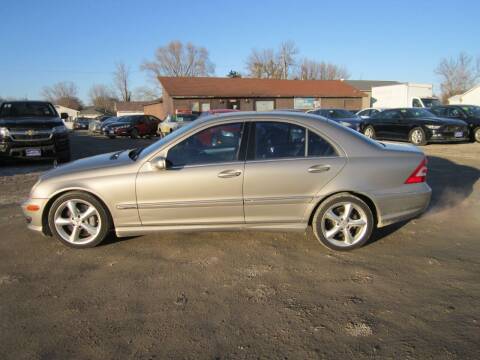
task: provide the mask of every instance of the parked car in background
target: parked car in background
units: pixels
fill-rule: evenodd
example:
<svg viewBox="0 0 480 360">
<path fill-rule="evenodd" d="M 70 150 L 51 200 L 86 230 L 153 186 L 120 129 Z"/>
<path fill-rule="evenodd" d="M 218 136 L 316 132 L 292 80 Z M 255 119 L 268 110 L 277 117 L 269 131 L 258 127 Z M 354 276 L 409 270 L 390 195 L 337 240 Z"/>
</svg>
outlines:
<svg viewBox="0 0 480 360">
<path fill-rule="evenodd" d="M 68 130 L 52 104 L 48 102 L 34 101 L 4 101 L 0 107 L 0 158 L 21 158 L 36 159 L 51 158 L 55 159 L 59 162 L 66 162 L 70 161 L 70 147 Z M 64 119 L 68 118 L 68 114 L 62 112 L 61 117 Z"/>
<path fill-rule="evenodd" d="M 96 119 L 90 121 L 88 131 L 89 129 L 89 133 L 93 135 L 96 134 L 101 134 L 102 130 L 101 131 L 102 124 L 104 124 L 106 120 L 107 120 L 113 117 L 109 115 L 105 115 L 95 118 Z"/>
<path fill-rule="evenodd" d="M 480 142 L 480 107 L 471 105 L 445 105 L 441 106 L 436 106 L 431 109 L 432 112 L 441 117 L 445 117 L 465 121 L 469 125 L 470 135 L 471 140 L 474 141 Z"/>
<path fill-rule="evenodd" d="M 133 115 L 129 116 L 117 117 L 115 121 L 108 123 L 103 129 L 103 134 L 113 139 L 118 136 L 127 136 L 133 138 L 155 136 L 159 120 L 158 118 L 150 115 Z"/>
<path fill-rule="evenodd" d="M 377 108 L 367 108 L 357 112 L 356 115 L 360 117 L 362 119 L 367 119 L 371 117 L 377 113 L 382 111 L 385 109 Z"/>
<path fill-rule="evenodd" d="M 424 145 L 435 142 L 455 142 L 468 140 L 469 136 L 469 132 L 468 125 L 463 121 L 438 117 L 428 110 L 421 108 L 400 108 L 385 110 L 376 114 L 370 118 L 365 120 L 362 131 L 367 137 L 382 140 L 393 140 L 408 141 L 415 145 Z"/>
<path fill-rule="evenodd" d="M 73 125 L 73 130 L 88 130 L 89 126 L 89 122 L 92 119 L 79 117 L 75 119 Z"/>
<path fill-rule="evenodd" d="M 233 109 L 214 109 L 210 110 L 201 112 L 200 116 L 199 117 L 214 115 L 216 115 L 233 112 L 238 112 L 241 110 Z"/>
<path fill-rule="evenodd" d="M 357 131 L 361 130 L 362 119 L 358 116 L 347 110 L 343 109 L 315 109 L 307 112 L 308 113 L 322 116 L 328 119 L 336 122 L 344 126 L 348 127 Z"/>
<path fill-rule="evenodd" d="M 199 117 L 200 113 L 187 110 L 177 110 L 176 115 L 168 115 L 165 120 L 164 120 L 158 124 L 157 135 L 162 137 L 190 123 L 195 120 Z"/>
<path fill-rule="evenodd" d="M 428 207 L 432 191 L 426 182 L 427 165 L 425 155 L 417 147 L 378 143 L 331 121 L 318 121 L 318 116 L 292 113 L 269 112 L 265 113 L 242 112 L 203 118 L 146 147 L 82 159 L 42 174 L 22 207 L 30 229 L 52 235 L 65 245 L 76 248 L 90 248 L 102 242 L 112 229 L 118 237 L 135 236 L 158 231 L 273 230 L 305 231 L 310 224 L 319 242 L 333 250 L 350 250 L 365 245 L 375 229 L 419 215 Z"/>
<path fill-rule="evenodd" d="M 113 116 L 105 120 L 101 123 L 100 129 L 100 133 L 103 134 L 104 134 L 104 130 L 108 125 L 117 121 L 118 121 L 119 117 L 117 117 Z"/>
</svg>

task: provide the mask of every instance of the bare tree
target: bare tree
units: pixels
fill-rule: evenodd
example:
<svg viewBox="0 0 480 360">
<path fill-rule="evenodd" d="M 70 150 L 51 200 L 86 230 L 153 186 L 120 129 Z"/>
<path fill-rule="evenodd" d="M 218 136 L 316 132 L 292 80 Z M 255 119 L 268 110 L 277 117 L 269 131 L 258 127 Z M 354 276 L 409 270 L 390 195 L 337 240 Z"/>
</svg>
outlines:
<svg viewBox="0 0 480 360">
<path fill-rule="evenodd" d="M 146 62 L 142 64 L 141 69 L 146 71 L 156 79 L 159 76 L 189 77 L 202 76 L 210 76 L 214 74 L 214 64 L 210 61 L 208 49 L 202 47 L 198 47 L 190 43 L 184 44 L 179 41 L 173 41 L 165 46 L 158 48 L 155 53 L 155 57 L 154 61 Z"/>
<path fill-rule="evenodd" d="M 259 78 L 271 78 L 276 79 L 281 78 L 282 70 L 280 66 L 277 61 L 277 58 L 273 49 L 265 49 L 261 50 L 253 49 L 247 60 L 246 65 L 250 77 Z"/>
<path fill-rule="evenodd" d="M 296 58 L 295 58 L 299 51 L 296 45 L 293 41 L 286 41 L 281 44 L 277 56 L 277 60 L 281 73 L 281 79 L 288 79 L 290 75 L 290 69 L 296 65 Z"/>
<path fill-rule="evenodd" d="M 241 78 L 242 76 L 243 75 L 239 72 L 234 70 L 230 70 L 228 74 L 227 73 L 227 77 L 232 78 Z"/>
<path fill-rule="evenodd" d="M 118 93 L 120 100 L 127 102 L 131 101 L 130 80 L 130 72 L 128 67 L 122 62 L 116 64 L 116 70 L 114 73 L 114 85 Z"/>
<path fill-rule="evenodd" d="M 88 94 L 91 104 L 97 109 L 105 112 L 114 113 L 114 104 L 116 100 L 117 100 L 113 90 L 105 85 L 101 84 L 94 84 L 90 89 Z"/>
<path fill-rule="evenodd" d="M 133 93 L 133 97 L 135 101 L 152 101 L 158 99 L 160 96 L 158 89 L 145 86 L 135 88 Z"/>
<path fill-rule="evenodd" d="M 345 67 L 323 61 L 319 62 L 305 58 L 300 64 L 298 72 L 297 77 L 302 80 L 334 80 L 347 79 L 351 76 L 348 71 Z"/>
<path fill-rule="evenodd" d="M 59 105 L 78 110 L 81 109 L 82 105 L 81 101 L 77 95 L 78 91 L 76 85 L 72 82 L 66 81 L 62 81 L 64 82 L 59 82 L 51 86 L 47 86 L 43 88 L 41 93 L 44 98 L 53 103 Z"/>
<path fill-rule="evenodd" d="M 442 99 L 445 103 L 449 97 L 463 93 L 474 86 L 480 79 L 480 57 L 475 60 L 472 56 L 462 52 L 456 58 L 442 59 L 434 72 L 441 78 L 441 85 Z"/>
</svg>

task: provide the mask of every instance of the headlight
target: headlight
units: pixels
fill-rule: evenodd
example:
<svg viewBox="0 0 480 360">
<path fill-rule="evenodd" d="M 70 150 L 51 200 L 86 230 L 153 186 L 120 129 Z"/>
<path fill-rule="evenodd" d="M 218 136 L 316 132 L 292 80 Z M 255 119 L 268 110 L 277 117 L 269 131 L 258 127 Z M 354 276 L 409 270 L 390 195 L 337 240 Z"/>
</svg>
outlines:
<svg viewBox="0 0 480 360">
<path fill-rule="evenodd" d="M 435 130 L 439 129 L 441 126 L 442 125 L 425 125 L 428 129 Z"/>
<path fill-rule="evenodd" d="M 59 134 L 62 133 L 66 133 L 68 130 L 65 125 L 59 125 L 61 126 L 56 126 L 52 128 L 53 133 Z"/>
<path fill-rule="evenodd" d="M 8 128 L 2 127 L 0 127 L 0 136 L 1 138 L 8 137 L 10 135 L 9 132 Z"/>
<path fill-rule="evenodd" d="M 351 123 L 343 121 L 340 121 L 339 123 L 344 126 L 349 127 L 354 127 Z"/>
</svg>

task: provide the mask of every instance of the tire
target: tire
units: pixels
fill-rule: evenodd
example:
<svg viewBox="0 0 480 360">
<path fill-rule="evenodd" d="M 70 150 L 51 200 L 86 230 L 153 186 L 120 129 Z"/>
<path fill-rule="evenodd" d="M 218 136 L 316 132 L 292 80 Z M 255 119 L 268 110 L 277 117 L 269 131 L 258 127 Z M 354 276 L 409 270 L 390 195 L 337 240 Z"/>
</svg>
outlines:
<svg viewBox="0 0 480 360">
<path fill-rule="evenodd" d="M 115 139 L 116 137 L 117 136 L 109 135 L 108 138 L 111 139 Z"/>
<path fill-rule="evenodd" d="M 478 127 L 473 130 L 473 137 L 474 141 L 479 142 L 480 142 L 480 127 Z"/>
<path fill-rule="evenodd" d="M 424 131 L 421 127 L 416 127 L 411 130 L 408 137 L 409 142 L 417 146 L 423 146 L 427 144 L 426 135 Z"/>
<path fill-rule="evenodd" d="M 375 226 L 372 212 L 368 205 L 361 199 L 348 193 L 342 193 L 332 196 L 323 201 L 317 209 L 313 217 L 312 226 L 315 236 L 321 244 L 332 250 L 341 251 L 346 251 L 355 249 L 364 245 L 369 239 Z M 345 211 L 350 211 L 345 220 Z"/>
<path fill-rule="evenodd" d="M 131 132 L 130 137 L 133 139 L 137 139 L 139 136 L 138 130 L 137 129 L 133 129 Z"/>
<path fill-rule="evenodd" d="M 372 125 L 369 125 L 364 129 L 363 134 L 366 136 L 372 139 L 375 139 L 376 137 L 375 130 Z"/>
<path fill-rule="evenodd" d="M 57 154 L 56 159 L 58 163 L 66 163 L 71 161 L 71 155 L 70 151 L 67 151 Z"/>
<path fill-rule="evenodd" d="M 93 247 L 101 243 L 106 237 L 110 231 L 112 224 L 109 214 L 102 203 L 93 196 L 83 192 L 73 191 L 62 195 L 56 199 L 50 208 L 48 215 L 48 223 L 50 231 L 60 242 L 70 247 L 80 249 Z M 85 213 L 89 208 L 93 208 L 92 214 L 83 220 L 80 216 Z M 72 206 L 77 216 L 71 218 L 72 214 L 71 210 Z"/>
</svg>

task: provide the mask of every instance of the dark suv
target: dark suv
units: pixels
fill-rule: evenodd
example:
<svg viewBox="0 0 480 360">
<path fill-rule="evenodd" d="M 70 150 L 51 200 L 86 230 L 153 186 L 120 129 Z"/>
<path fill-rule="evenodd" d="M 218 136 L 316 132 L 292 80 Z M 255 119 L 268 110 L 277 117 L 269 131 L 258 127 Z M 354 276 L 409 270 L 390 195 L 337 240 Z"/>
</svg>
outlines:
<svg viewBox="0 0 480 360">
<path fill-rule="evenodd" d="M 70 161 L 70 150 L 68 130 L 52 104 L 48 102 L 32 101 L 8 101 L 0 104 L 0 158 L 51 158 L 55 159 L 59 162 L 66 162 Z M 68 118 L 68 114 L 62 114 L 62 118 Z"/>
<path fill-rule="evenodd" d="M 102 128 L 103 133 L 110 138 L 114 138 L 118 136 L 127 136 L 132 138 L 136 138 L 144 136 L 150 137 L 156 135 L 157 126 L 160 121 L 158 118 L 150 115 L 133 115 L 129 116 L 124 116 L 116 118 L 114 122 L 110 122 Z"/>
</svg>

